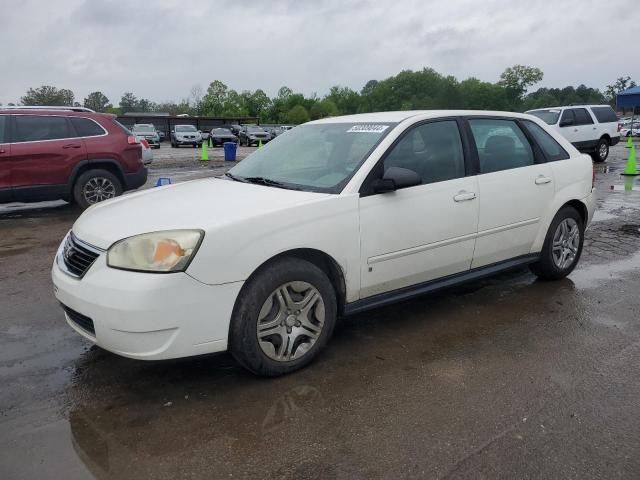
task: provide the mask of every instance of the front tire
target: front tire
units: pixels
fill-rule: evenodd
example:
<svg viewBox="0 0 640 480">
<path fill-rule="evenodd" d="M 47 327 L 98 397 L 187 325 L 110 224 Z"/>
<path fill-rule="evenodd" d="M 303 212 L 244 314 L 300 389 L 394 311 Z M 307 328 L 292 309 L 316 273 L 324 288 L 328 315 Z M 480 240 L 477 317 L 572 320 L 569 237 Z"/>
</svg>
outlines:
<svg viewBox="0 0 640 480">
<path fill-rule="evenodd" d="M 577 264 L 581 255 L 584 241 L 584 221 L 576 209 L 570 206 L 565 206 L 555 216 L 548 230 L 539 261 L 530 266 L 531 271 L 542 280 L 559 280 L 570 274 Z"/>
<path fill-rule="evenodd" d="M 73 196 L 76 203 L 83 209 L 85 209 L 94 204 L 109 199 L 114 198 L 122 194 L 123 190 L 121 181 L 113 174 L 107 170 L 98 169 L 85 172 L 79 176 L 74 185 L 73 192 Z"/>
<path fill-rule="evenodd" d="M 335 291 L 326 274 L 314 264 L 304 260 L 292 258 L 284 258 L 257 272 L 245 285 L 238 298 L 232 317 L 230 329 L 229 351 L 240 364 L 257 375 L 276 376 L 287 374 L 306 366 L 320 353 L 332 335 L 337 316 L 337 303 Z"/>
</svg>

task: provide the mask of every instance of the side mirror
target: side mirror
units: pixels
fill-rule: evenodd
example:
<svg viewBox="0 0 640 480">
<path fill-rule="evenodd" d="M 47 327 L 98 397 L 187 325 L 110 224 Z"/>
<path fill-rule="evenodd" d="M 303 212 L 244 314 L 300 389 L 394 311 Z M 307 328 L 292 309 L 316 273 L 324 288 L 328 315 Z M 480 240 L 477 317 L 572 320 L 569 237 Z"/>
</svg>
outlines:
<svg viewBox="0 0 640 480">
<path fill-rule="evenodd" d="M 574 119 L 570 118 L 569 118 L 561 120 L 559 126 L 562 127 L 573 126 L 574 124 Z"/>
<path fill-rule="evenodd" d="M 385 171 L 382 179 L 375 180 L 372 185 L 374 193 L 385 193 L 394 191 L 400 189 L 420 185 L 422 181 L 421 177 L 415 171 L 408 169 L 397 167 L 391 167 Z"/>
</svg>

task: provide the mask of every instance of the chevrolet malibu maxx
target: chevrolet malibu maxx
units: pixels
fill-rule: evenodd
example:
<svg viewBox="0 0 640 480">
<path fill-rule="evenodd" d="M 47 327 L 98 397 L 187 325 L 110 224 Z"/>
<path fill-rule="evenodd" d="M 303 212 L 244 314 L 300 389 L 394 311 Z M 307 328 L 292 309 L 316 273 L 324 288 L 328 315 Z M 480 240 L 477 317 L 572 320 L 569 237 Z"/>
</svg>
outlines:
<svg viewBox="0 0 640 480">
<path fill-rule="evenodd" d="M 80 216 L 59 247 L 52 269 L 55 292 L 70 326 L 97 346 L 127 357 L 150 360 L 176 358 L 229 350 L 239 363 L 258 375 L 275 376 L 291 372 L 310 363 L 328 343 L 338 318 L 525 264 L 542 280 L 557 280 L 569 274 L 580 260 L 585 230 L 594 214 L 593 165 L 589 156 L 579 153 L 569 142 L 536 117 L 516 113 L 473 111 L 403 111 L 335 117 L 303 124 L 258 150 L 223 176 L 176 184 L 128 195 L 94 205 Z"/>
</svg>

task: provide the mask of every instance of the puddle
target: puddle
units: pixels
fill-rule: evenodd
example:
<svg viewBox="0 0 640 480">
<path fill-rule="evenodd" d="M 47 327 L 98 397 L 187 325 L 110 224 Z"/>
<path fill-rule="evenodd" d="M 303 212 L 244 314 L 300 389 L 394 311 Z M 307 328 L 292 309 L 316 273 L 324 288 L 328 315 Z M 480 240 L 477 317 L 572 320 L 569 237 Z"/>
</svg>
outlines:
<svg viewBox="0 0 640 480">
<path fill-rule="evenodd" d="M 640 252 L 636 252 L 635 254 L 626 259 L 605 263 L 607 264 L 590 265 L 575 271 L 568 276 L 574 283 L 577 288 L 592 288 L 598 286 L 607 281 L 620 279 L 624 274 L 634 270 L 640 268 Z"/>
<path fill-rule="evenodd" d="M 618 218 L 617 216 L 607 212 L 600 210 L 596 210 L 594 216 L 592 220 L 594 222 L 605 221 L 613 219 Z"/>
</svg>

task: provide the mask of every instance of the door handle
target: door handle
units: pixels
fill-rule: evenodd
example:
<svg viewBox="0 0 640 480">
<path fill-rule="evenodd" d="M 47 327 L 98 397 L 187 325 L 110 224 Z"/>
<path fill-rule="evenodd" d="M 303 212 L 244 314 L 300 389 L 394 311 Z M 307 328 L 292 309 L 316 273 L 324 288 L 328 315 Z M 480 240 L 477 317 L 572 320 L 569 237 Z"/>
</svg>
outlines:
<svg viewBox="0 0 640 480">
<path fill-rule="evenodd" d="M 574 132 L 578 132 L 578 129 L 576 128 L 574 128 Z"/>
<path fill-rule="evenodd" d="M 67 149 L 72 148 L 76 149 L 81 148 L 81 145 L 77 144 L 67 144 L 62 147 L 63 149 Z"/>
<path fill-rule="evenodd" d="M 550 183 L 553 180 L 549 177 L 547 177 L 543 175 L 539 175 L 535 180 L 535 184 L 537 185 L 541 185 Z"/>
<path fill-rule="evenodd" d="M 0 149 L 0 154 L 3 154 L 7 152 L 3 149 Z"/>
<path fill-rule="evenodd" d="M 473 192 L 468 192 L 463 190 L 453 197 L 454 201 L 457 202 L 468 201 L 472 200 L 476 198 L 476 194 Z"/>
</svg>

